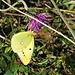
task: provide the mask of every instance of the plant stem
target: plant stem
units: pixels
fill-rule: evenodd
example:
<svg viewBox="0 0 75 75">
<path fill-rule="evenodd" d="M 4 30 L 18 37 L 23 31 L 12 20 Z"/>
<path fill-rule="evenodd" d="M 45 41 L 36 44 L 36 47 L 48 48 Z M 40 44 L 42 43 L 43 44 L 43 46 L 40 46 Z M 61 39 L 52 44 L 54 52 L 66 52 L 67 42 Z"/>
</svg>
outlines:
<svg viewBox="0 0 75 75">
<path fill-rule="evenodd" d="M 1 38 L 4 40 L 5 40 L 5 36 L 4 38 L 1 34 L 0 37 Z"/>
<path fill-rule="evenodd" d="M 55 0 L 51 0 L 51 1 L 56 9 L 57 9 L 57 11 L 64 22 L 69 30 L 70 30 L 71 33 L 75 40 L 75 35 L 73 31 L 67 22 L 65 18 L 62 14 L 54 1 Z"/>
<path fill-rule="evenodd" d="M 7 11 L 13 7 L 9 7 L 9 8 L 1 10 L 3 9 L 0 9 L 0 11 L 4 11 L 3 12 Z M 18 4 L 18 2 L 15 3 L 11 6 L 15 7 L 14 6 Z"/>
<path fill-rule="evenodd" d="M 72 43 L 75 44 L 75 42 L 70 39 L 66 36 L 64 35 L 60 32 L 56 30 L 44 23 L 33 17 L 25 13 L 24 13 L 21 11 L 15 8 L 6 2 L 7 1 L 2 0 L 3 2 L 15 10 L 24 15 L 28 16 L 28 17 L 33 19 L 45 26 L 50 29 L 54 31 L 65 38 L 66 39 Z"/>
</svg>

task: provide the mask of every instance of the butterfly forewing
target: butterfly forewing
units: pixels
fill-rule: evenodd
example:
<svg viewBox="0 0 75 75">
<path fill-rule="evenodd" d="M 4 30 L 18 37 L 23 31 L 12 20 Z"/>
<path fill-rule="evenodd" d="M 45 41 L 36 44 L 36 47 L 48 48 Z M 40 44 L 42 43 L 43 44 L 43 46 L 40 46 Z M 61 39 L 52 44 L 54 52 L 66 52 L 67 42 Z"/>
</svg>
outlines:
<svg viewBox="0 0 75 75">
<path fill-rule="evenodd" d="M 14 52 L 16 52 L 16 53 L 21 51 L 25 49 L 29 44 L 31 41 L 32 34 L 31 36 L 32 33 L 28 31 L 29 32 L 21 32 L 17 34 L 14 35 L 11 40 L 11 46 Z"/>
</svg>

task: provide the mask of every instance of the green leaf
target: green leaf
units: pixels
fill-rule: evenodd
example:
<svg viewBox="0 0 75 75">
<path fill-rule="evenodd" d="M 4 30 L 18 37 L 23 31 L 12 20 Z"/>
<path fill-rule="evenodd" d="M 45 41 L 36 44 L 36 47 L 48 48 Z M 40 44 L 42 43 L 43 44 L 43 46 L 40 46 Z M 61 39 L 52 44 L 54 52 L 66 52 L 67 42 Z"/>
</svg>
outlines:
<svg viewBox="0 0 75 75">
<path fill-rule="evenodd" d="M 5 54 L 2 55 L 6 58 L 6 59 L 10 61 L 11 59 L 11 57 Z"/>
<path fill-rule="evenodd" d="M 61 68 L 62 59 L 58 58 L 60 59 L 56 59 L 58 60 L 55 62 L 55 67 L 60 68 Z"/>
<path fill-rule="evenodd" d="M 20 72 L 24 72 L 24 67 L 20 66 L 19 69 Z"/>
<path fill-rule="evenodd" d="M 73 10 L 73 9 L 75 6 L 75 5 L 70 5 L 70 8 L 68 9 L 72 10 Z"/>
<path fill-rule="evenodd" d="M 19 65 L 14 63 L 10 63 L 10 68 L 13 72 L 18 70 L 19 69 Z"/>
<path fill-rule="evenodd" d="M 9 70 L 4 74 L 7 75 L 13 75 L 13 73 Z"/>
<path fill-rule="evenodd" d="M 0 73 L 2 73 L 2 70 L 0 68 Z"/>
<path fill-rule="evenodd" d="M 27 66 L 25 68 L 24 66 L 24 70 L 27 72 L 30 72 L 30 68 Z"/>
<path fill-rule="evenodd" d="M 6 47 L 5 52 L 6 53 L 10 51 L 12 49 L 10 47 Z"/>
</svg>

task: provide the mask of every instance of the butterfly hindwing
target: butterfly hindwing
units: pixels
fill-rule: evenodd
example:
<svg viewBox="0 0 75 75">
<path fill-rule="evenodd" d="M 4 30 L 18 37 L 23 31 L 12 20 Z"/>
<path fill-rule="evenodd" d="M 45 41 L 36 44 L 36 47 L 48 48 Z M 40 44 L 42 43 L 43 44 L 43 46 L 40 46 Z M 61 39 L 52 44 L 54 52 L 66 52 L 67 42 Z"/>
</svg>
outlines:
<svg viewBox="0 0 75 75">
<path fill-rule="evenodd" d="M 34 45 L 34 38 L 32 36 L 32 41 L 30 43 L 27 47 L 28 48 L 26 48 L 20 52 L 17 53 L 23 64 L 26 65 L 30 62 L 33 51 Z"/>
</svg>

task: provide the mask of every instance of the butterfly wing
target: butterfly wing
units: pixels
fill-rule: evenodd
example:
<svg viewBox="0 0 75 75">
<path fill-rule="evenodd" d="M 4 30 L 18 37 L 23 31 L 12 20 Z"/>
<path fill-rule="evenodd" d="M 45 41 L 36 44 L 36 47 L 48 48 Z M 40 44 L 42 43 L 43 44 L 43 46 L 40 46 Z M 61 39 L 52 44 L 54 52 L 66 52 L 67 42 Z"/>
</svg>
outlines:
<svg viewBox="0 0 75 75">
<path fill-rule="evenodd" d="M 34 32 L 28 31 L 26 32 L 21 32 L 14 35 L 13 36 L 11 40 L 11 45 L 12 49 L 15 53 L 19 52 L 23 50 L 28 46 L 31 41 L 34 34 L 32 33 Z"/>
<path fill-rule="evenodd" d="M 17 34 L 14 35 L 11 40 L 11 46 L 14 52 L 17 53 L 23 64 L 26 65 L 29 63 L 33 52 L 34 44 L 34 35 L 33 37 L 34 33 L 30 31 L 26 31 L 28 32 L 21 32 Z"/>
<path fill-rule="evenodd" d="M 23 64 L 26 65 L 30 62 L 33 51 L 34 45 L 34 38 L 32 36 L 32 39 L 30 43 L 27 47 L 28 48 L 26 48 L 20 52 L 17 53 Z"/>
</svg>

